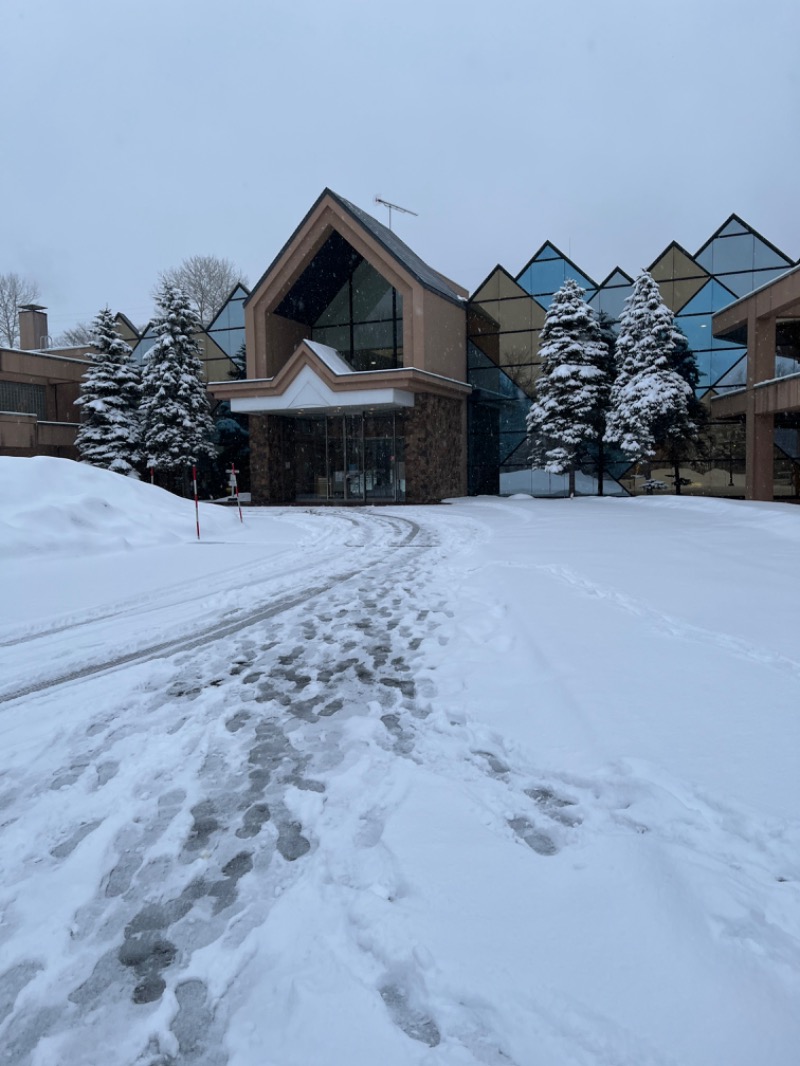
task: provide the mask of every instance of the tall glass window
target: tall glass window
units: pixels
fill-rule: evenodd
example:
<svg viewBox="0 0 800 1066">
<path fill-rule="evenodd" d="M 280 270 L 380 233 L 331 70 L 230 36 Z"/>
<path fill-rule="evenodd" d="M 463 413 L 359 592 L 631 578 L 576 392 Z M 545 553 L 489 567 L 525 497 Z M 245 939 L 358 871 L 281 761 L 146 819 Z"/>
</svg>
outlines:
<svg viewBox="0 0 800 1066">
<path fill-rule="evenodd" d="M 309 331 L 303 335 L 317 342 L 333 347 L 354 370 L 363 371 L 389 369 L 403 366 L 403 296 L 335 230 L 328 237 L 276 308 L 274 314 L 301 324 Z"/>
<path fill-rule="evenodd" d="M 393 368 L 403 365 L 402 329 L 403 297 L 368 263 L 362 259 L 354 268 L 331 302 L 312 324 L 312 339 L 335 348 L 355 371 L 363 371 Z"/>
</svg>

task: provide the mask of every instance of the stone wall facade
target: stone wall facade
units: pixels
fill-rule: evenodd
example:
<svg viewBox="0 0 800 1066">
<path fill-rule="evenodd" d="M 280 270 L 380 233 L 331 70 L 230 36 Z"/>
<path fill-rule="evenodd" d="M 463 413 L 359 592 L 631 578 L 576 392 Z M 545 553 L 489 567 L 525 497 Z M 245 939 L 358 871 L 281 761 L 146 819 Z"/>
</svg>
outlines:
<svg viewBox="0 0 800 1066">
<path fill-rule="evenodd" d="M 466 401 L 427 394 L 416 394 L 413 408 L 406 413 L 405 426 L 406 503 L 436 503 L 444 498 L 466 495 Z"/>
<path fill-rule="evenodd" d="M 409 503 L 430 503 L 466 494 L 466 401 L 427 394 L 416 394 L 414 408 L 406 409 L 398 420 L 398 433 L 404 435 L 405 500 Z M 296 465 L 295 422 L 292 418 L 275 415 L 250 415 L 251 475 L 252 503 L 259 505 L 294 503 L 296 491 Z"/>
<path fill-rule="evenodd" d="M 294 419 L 275 415 L 250 415 L 251 481 L 252 502 L 257 505 L 294 503 L 295 491 L 295 472 Z"/>
</svg>

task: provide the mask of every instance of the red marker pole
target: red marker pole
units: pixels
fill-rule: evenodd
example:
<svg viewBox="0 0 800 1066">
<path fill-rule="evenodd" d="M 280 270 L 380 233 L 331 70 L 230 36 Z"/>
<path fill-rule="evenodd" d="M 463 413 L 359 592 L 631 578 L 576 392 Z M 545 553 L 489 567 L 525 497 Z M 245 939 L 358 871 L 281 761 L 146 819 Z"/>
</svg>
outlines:
<svg viewBox="0 0 800 1066">
<path fill-rule="evenodd" d="M 240 520 L 243 524 L 243 516 L 240 502 L 237 475 L 234 462 L 231 465 L 231 477 L 233 482 L 234 488 Z"/>
<path fill-rule="evenodd" d="M 192 473 L 194 496 L 196 515 L 196 523 L 197 539 L 200 540 L 199 511 L 199 506 L 197 485 L 196 472 L 196 466 L 192 465 Z"/>
<path fill-rule="evenodd" d="M 154 483 L 154 466 L 150 465 L 150 482 L 152 486 Z"/>
</svg>

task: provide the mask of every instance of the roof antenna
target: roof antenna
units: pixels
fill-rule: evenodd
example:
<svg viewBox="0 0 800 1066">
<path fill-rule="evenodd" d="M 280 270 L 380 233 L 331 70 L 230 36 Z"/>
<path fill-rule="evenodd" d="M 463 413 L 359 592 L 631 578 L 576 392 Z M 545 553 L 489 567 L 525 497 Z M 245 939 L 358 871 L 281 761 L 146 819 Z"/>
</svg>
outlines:
<svg viewBox="0 0 800 1066">
<path fill-rule="evenodd" d="M 389 215 L 388 227 L 391 232 L 392 226 L 392 209 L 400 212 L 418 217 L 418 213 L 411 210 L 385 200 L 376 195 L 375 198 L 375 202 L 387 207 Z"/>
</svg>

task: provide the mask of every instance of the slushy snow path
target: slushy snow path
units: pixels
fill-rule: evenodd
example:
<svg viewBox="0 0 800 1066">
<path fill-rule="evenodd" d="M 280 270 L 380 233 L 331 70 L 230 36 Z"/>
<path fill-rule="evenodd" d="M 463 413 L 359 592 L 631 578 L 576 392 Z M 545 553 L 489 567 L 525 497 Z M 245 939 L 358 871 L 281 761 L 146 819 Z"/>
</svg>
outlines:
<svg viewBox="0 0 800 1066">
<path fill-rule="evenodd" d="M 479 499 L 426 508 L 248 510 L 202 509 L 203 542 L 193 542 L 193 507 L 146 485 L 59 460 L 0 460 L 0 872 L 0 1061 L 20 1066 L 285 1066 L 643 1064 L 795 1066 L 800 1043 L 800 657 L 796 651 L 800 508 L 675 499 L 550 501 Z"/>
</svg>

